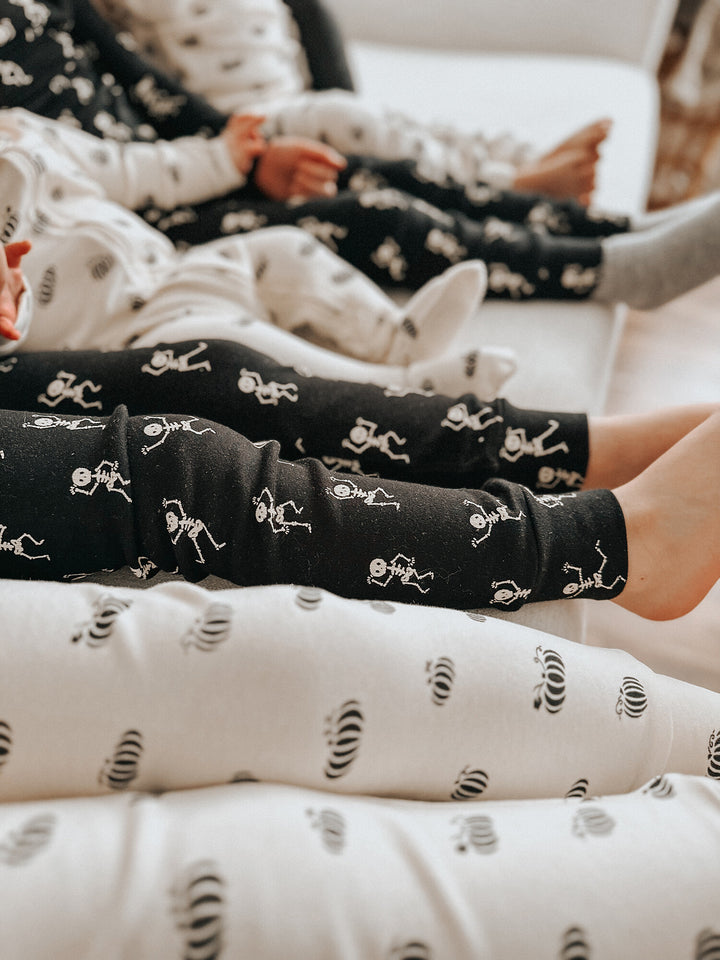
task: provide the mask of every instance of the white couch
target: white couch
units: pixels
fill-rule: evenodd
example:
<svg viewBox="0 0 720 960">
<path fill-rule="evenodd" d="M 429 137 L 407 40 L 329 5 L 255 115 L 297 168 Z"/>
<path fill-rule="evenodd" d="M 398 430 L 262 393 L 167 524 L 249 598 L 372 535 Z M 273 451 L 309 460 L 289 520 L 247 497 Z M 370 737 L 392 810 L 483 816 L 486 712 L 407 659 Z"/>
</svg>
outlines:
<svg viewBox="0 0 720 960">
<path fill-rule="evenodd" d="M 614 120 L 613 131 L 603 151 L 595 204 L 607 210 L 631 212 L 643 209 L 650 184 L 658 130 L 659 98 L 655 73 L 678 2 L 672 0 L 436 0 L 325 0 L 341 26 L 359 92 L 420 120 L 448 122 L 468 132 L 476 130 L 494 134 L 510 131 L 543 148 L 552 146 L 570 132 L 597 117 L 608 116 Z M 538 303 L 487 302 L 482 308 L 479 332 L 483 342 L 514 347 L 518 356 L 519 368 L 502 392 L 520 405 L 598 412 L 603 409 L 626 308 L 611 308 L 589 303 Z"/>
</svg>

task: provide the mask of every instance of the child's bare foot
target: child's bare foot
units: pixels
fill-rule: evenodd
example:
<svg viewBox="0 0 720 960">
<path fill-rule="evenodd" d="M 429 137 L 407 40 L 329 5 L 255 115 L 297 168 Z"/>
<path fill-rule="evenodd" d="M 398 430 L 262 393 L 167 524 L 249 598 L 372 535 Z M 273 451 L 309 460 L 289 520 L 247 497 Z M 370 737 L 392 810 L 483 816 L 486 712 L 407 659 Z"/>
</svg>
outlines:
<svg viewBox="0 0 720 960">
<path fill-rule="evenodd" d="M 591 417 L 588 422 L 590 454 L 584 484 L 584 489 L 618 487 L 632 480 L 681 439 L 715 412 L 720 411 L 720 403 L 708 403 L 665 408 L 647 413 L 598 417 Z"/>
<path fill-rule="evenodd" d="M 543 156 L 546 158 L 570 151 L 579 150 L 584 152 L 597 154 L 599 146 L 607 138 L 612 126 L 612 120 L 604 118 L 593 122 L 578 130 L 562 141 Z"/>
<path fill-rule="evenodd" d="M 608 120 L 599 120 L 576 132 L 544 155 L 519 169 L 513 184 L 516 190 L 541 193 L 557 199 L 573 198 L 585 205 L 589 204 L 595 187 L 596 169 L 599 158 L 599 147 L 608 135 L 612 123 Z"/>
<path fill-rule="evenodd" d="M 720 577 L 720 413 L 716 413 L 705 420 L 637 477 L 614 491 L 625 516 L 628 542 L 628 584 L 614 602 L 644 617 L 657 620 L 672 619 L 686 614 L 698 604 Z"/>
</svg>

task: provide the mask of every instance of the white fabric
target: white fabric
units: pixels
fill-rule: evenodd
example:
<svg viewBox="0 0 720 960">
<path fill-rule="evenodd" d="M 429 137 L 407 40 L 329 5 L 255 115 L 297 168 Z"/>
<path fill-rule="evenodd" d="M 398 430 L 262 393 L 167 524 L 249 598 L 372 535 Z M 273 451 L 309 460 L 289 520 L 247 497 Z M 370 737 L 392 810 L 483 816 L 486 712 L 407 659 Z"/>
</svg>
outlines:
<svg viewBox="0 0 720 960">
<path fill-rule="evenodd" d="M 342 599 L 319 589 L 277 586 L 211 591 L 185 583 L 164 584 L 143 590 L 111 589 L 99 585 L 0 581 L 4 659 L 2 704 L 0 801 L 138 790 L 155 791 L 227 783 L 241 771 L 245 777 L 348 793 L 436 800 L 479 798 L 496 800 L 626 792 L 667 771 L 720 777 L 720 761 L 708 761 L 708 741 L 720 734 L 720 694 L 657 675 L 623 651 L 585 646 L 495 618 L 436 608 Z"/>
<path fill-rule="evenodd" d="M 479 957 L 612 960 L 713 958 L 720 944 L 717 897 L 720 880 L 720 782 L 674 775 L 634 793 L 585 802 L 574 800 L 432 803 L 347 797 L 282 785 L 244 783 L 151 796 L 139 794 L 0 806 L 0 894 L 3 906 L 3 952 L 14 960 L 120 960 L 208 960 L 225 957 L 271 960 L 475 960 Z"/>
<path fill-rule="evenodd" d="M 299 228 L 282 227 L 227 237 L 179 254 L 165 236 L 114 201 L 135 206 L 146 188 L 176 204 L 207 189 L 221 190 L 222 163 L 213 163 L 225 148 L 199 138 L 174 145 L 99 143 L 94 137 L 17 109 L 0 114 L 0 181 L 7 206 L 3 230 L 14 239 L 32 238 L 33 246 L 22 267 L 35 296 L 35 318 L 19 345 L 27 350 L 94 348 L 109 349 L 204 337 L 238 340 L 286 363 L 323 376 L 418 387 L 428 379 L 439 392 L 460 393 L 468 390 L 491 399 L 515 367 L 507 351 L 480 351 L 479 361 L 468 374 L 465 349 L 436 356 L 437 324 L 442 319 L 445 335 L 473 320 L 485 288 L 486 272 L 481 262 L 460 265 L 433 281 L 401 310 L 371 281 Z M 428 329 L 428 349 L 423 346 L 422 331 L 414 339 L 401 322 L 406 313 Z"/>
<path fill-rule="evenodd" d="M 247 110 L 274 98 L 300 92 L 308 85 L 309 75 L 306 59 L 299 41 L 299 34 L 288 7 L 280 0 L 216 0 L 200 4 L 192 0 L 94 0 L 95 7 L 118 28 L 129 32 L 142 53 L 167 73 L 178 76 L 189 90 L 202 93 L 219 109 L 227 112 Z"/>
</svg>

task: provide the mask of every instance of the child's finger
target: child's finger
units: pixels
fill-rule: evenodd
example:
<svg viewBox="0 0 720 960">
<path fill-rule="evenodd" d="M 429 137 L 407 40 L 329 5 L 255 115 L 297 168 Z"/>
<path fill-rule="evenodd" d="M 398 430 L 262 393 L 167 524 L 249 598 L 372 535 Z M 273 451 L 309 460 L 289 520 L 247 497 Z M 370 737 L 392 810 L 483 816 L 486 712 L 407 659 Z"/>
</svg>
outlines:
<svg viewBox="0 0 720 960">
<path fill-rule="evenodd" d="M 324 144 L 316 144 L 311 143 L 303 145 L 300 157 L 301 162 L 315 162 L 339 171 L 343 169 L 347 166 L 347 161 L 343 156 L 332 148 Z"/>
<path fill-rule="evenodd" d="M 21 259 L 31 250 L 32 245 L 30 241 L 24 240 L 6 245 L 5 250 L 7 264 L 10 269 L 16 269 L 20 264 Z"/>
<path fill-rule="evenodd" d="M 15 341 L 20 339 L 20 333 L 16 328 L 13 321 L 0 313 L 0 337 L 10 340 Z"/>
</svg>

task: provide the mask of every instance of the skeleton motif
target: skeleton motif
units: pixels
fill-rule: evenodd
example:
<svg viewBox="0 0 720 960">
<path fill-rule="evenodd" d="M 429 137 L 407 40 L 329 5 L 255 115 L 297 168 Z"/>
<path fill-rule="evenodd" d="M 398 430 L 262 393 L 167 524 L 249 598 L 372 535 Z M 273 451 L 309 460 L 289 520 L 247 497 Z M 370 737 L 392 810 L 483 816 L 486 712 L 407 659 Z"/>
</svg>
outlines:
<svg viewBox="0 0 720 960">
<path fill-rule="evenodd" d="M 515 462 L 525 455 L 536 457 L 546 456 L 561 451 L 565 453 L 570 452 L 567 444 L 563 441 L 550 448 L 544 448 L 544 441 L 559 428 L 559 422 L 550 418 L 548 429 L 534 438 L 528 439 L 525 428 L 507 428 L 504 444 L 498 455 L 511 462 Z"/>
<path fill-rule="evenodd" d="M 286 510 L 292 511 L 291 516 L 299 516 L 305 508 L 297 506 L 293 500 L 288 500 L 281 504 L 275 504 L 274 497 L 266 486 L 258 497 L 253 497 L 253 502 L 256 506 L 255 516 L 258 523 L 269 522 L 272 532 L 276 534 L 281 533 L 288 534 L 291 527 L 305 527 L 308 532 L 312 532 L 312 524 L 286 518 Z"/>
<path fill-rule="evenodd" d="M 535 501 L 549 509 L 552 509 L 563 506 L 566 499 L 572 499 L 576 498 L 576 493 L 556 494 L 543 494 L 539 495 L 535 494 L 530 491 Z"/>
<path fill-rule="evenodd" d="M 190 360 L 207 349 L 207 343 L 200 341 L 195 348 L 177 357 L 173 349 L 155 350 L 149 362 L 141 366 L 141 371 L 155 376 L 159 376 L 169 371 L 175 371 L 180 373 L 197 370 L 203 370 L 211 372 L 212 368 L 210 362 L 206 359 L 191 364 Z"/>
<path fill-rule="evenodd" d="M 396 432 L 391 430 L 381 434 L 376 433 L 378 424 L 358 416 L 355 426 L 350 430 L 349 438 L 344 438 L 341 442 L 341 446 L 349 449 L 358 454 L 362 454 L 369 449 L 376 449 L 393 460 L 402 460 L 406 463 L 410 463 L 410 457 L 404 453 L 398 453 L 391 449 L 390 444 L 391 440 L 400 446 L 406 444 L 406 438 L 401 438 Z"/>
<path fill-rule="evenodd" d="M 23 69 L 18 64 L 11 61 L 0 60 L 0 79 L 4 85 L 17 87 L 30 85 L 33 81 L 32 77 L 25 73 Z"/>
<path fill-rule="evenodd" d="M 401 248 L 397 242 L 393 237 L 388 236 L 381 244 L 371 255 L 372 262 L 381 269 L 387 270 L 392 278 L 398 282 L 404 280 L 407 272 L 408 264 L 401 252 Z"/>
<path fill-rule="evenodd" d="M 517 228 L 515 224 L 505 221 L 500 220 L 494 217 L 490 217 L 483 223 L 483 234 L 486 240 L 490 242 L 500 239 L 511 241 L 516 234 Z"/>
<path fill-rule="evenodd" d="M 259 214 L 252 210 L 243 210 L 239 211 L 226 213 L 222 219 L 220 229 L 223 234 L 233 234 L 239 232 L 246 232 L 253 231 L 262 227 L 267 223 L 267 217 Z"/>
<path fill-rule="evenodd" d="M 520 588 L 514 580 L 507 579 L 500 581 L 493 581 L 491 586 L 495 592 L 494 596 L 490 601 L 491 604 L 499 604 L 508 606 L 518 600 L 523 600 L 528 598 L 532 594 L 532 589 Z"/>
<path fill-rule="evenodd" d="M 425 242 L 425 246 L 428 251 L 442 256 L 451 263 L 458 263 L 467 257 L 468 252 L 466 247 L 462 246 L 454 235 L 444 232 L 438 228 L 434 228 L 429 231 Z"/>
<path fill-rule="evenodd" d="M 86 389 L 96 394 L 102 390 L 102 386 L 94 384 L 90 379 L 77 383 L 77 375 L 60 370 L 55 379 L 46 387 L 46 392 L 38 396 L 37 401 L 51 407 L 55 407 L 64 400 L 69 400 L 85 409 L 95 408 L 102 409 L 102 402 L 98 400 L 92 401 L 86 401 L 84 396 Z"/>
<path fill-rule="evenodd" d="M 532 208 L 526 218 L 527 224 L 536 229 L 536 231 L 545 233 L 549 231 L 555 234 L 565 234 L 570 233 L 571 227 L 567 215 L 562 211 L 554 209 L 550 203 L 540 202 Z"/>
<path fill-rule="evenodd" d="M 148 73 L 133 87 L 133 92 L 141 101 L 153 117 L 164 118 L 177 115 L 182 107 L 187 103 L 187 97 L 181 94 L 172 95 L 158 88 L 155 78 Z"/>
<path fill-rule="evenodd" d="M 238 380 L 238 389 L 245 394 L 253 394 L 260 404 L 277 406 L 280 399 L 286 399 L 291 402 L 298 402 L 298 386 L 292 382 L 284 384 L 273 381 L 265 383 L 258 372 L 250 371 L 243 367 L 240 372 L 240 376 Z"/>
<path fill-rule="evenodd" d="M 482 419 L 487 414 L 493 414 L 493 409 L 489 406 L 485 406 L 476 413 L 470 414 L 467 406 L 463 401 L 450 407 L 445 418 L 441 422 L 441 426 L 446 427 L 458 432 L 465 428 L 477 431 L 482 431 L 492 424 L 498 422 L 502 422 L 503 418 L 499 415 L 495 415 Z M 484 438 L 479 437 L 477 442 L 483 442 Z"/>
<path fill-rule="evenodd" d="M 368 190 L 359 194 L 358 199 L 359 205 L 367 209 L 369 208 L 382 210 L 393 209 L 407 210 L 409 206 L 409 202 L 405 194 L 398 190 L 391 188 L 381 188 L 374 190 Z"/>
<path fill-rule="evenodd" d="M 118 461 L 111 461 L 104 459 L 93 469 L 86 467 L 77 467 L 72 474 L 72 485 L 70 489 L 71 494 L 79 493 L 91 497 L 99 487 L 105 487 L 108 492 L 116 492 L 122 495 L 129 503 L 133 500 L 122 487 L 130 485 L 130 480 L 123 479 L 119 472 L 119 466 Z M 89 489 L 84 489 L 92 483 L 94 485 Z"/>
<path fill-rule="evenodd" d="M 135 577 L 139 579 L 146 580 L 152 575 L 154 571 L 158 570 L 158 566 L 146 556 L 141 556 L 137 558 L 138 566 L 129 568 Z"/>
<path fill-rule="evenodd" d="M 546 465 L 541 467 L 538 473 L 538 477 L 537 486 L 544 489 L 552 489 L 562 483 L 566 487 L 571 489 L 581 487 L 584 481 L 584 476 L 576 471 L 570 471 L 560 468 L 554 468 Z"/>
<path fill-rule="evenodd" d="M 599 546 L 599 539 L 595 545 L 595 549 L 601 558 L 601 564 L 597 571 L 587 577 L 583 577 L 582 568 L 570 564 L 566 562 L 563 566 L 563 571 L 567 573 L 574 571 L 577 575 L 577 580 L 567 584 L 563 589 L 563 595 L 575 597 L 580 595 L 586 590 L 592 588 L 599 588 L 611 590 L 619 583 L 625 583 L 625 578 L 619 575 L 615 579 L 612 584 L 604 584 L 603 579 L 603 571 L 608 559 Z"/>
<path fill-rule="evenodd" d="M 17 357 L 11 357 L 6 360 L 0 360 L 0 373 L 10 373 L 13 369 L 17 362 Z"/>
<path fill-rule="evenodd" d="M 45 4 L 31 0 L 10 0 L 11 4 L 22 8 L 25 16 L 35 29 L 40 28 L 45 25 L 50 15 L 50 11 Z"/>
<path fill-rule="evenodd" d="M 583 268 L 578 264 L 572 264 L 565 267 L 561 276 L 561 285 L 566 289 L 571 290 L 579 294 L 584 294 L 590 292 L 595 286 L 597 282 L 598 274 L 597 268 L 591 267 Z"/>
<path fill-rule="evenodd" d="M 62 74 L 53 77 L 49 82 L 48 86 L 51 93 L 57 95 L 69 89 L 74 91 L 80 104 L 87 105 L 91 101 L 94 91 L 93 83 L 85 77 L 78 77 L 70 78 Z"/>
<path fill-rule="evenodd" d="M 387 586 L 393 578 L 397 577 L 403 585 L 413 586 L 423 594 L 429 592 L 429 587 L 422 587 L 420 581 L 428 578 L 434 580 L 434 572 L 430 571 L 419 573 L 415 567 L 415 559 L 399 553 L 389 562 L 382 558 L 374 558 L 369 565 L 370 576 L 366 579 L 368 583 L 383 587 Z"/>
<path fill-rule="evenodd" d="M 132 139 L 132 131 L 128 125 L 115 120 L 113 116 L 106 111 L 102 110 L 96 113 L 93 119 L 93 125 L 105 136 L 123 142 L 128 141 Z M 71 122 L 75 119 L 70 111 L 66 111 L 66 116 L 62 117 L 64 123 L 67 120 Z M 76 126 L 80 127 L 80 122 L 77 120 Z"/>
<path fill-rule="evenodd" d="M 297 221 L 297 225 L 323 243 L 334 252 L 338 252 L 338 248 L 335 241 L 344 239 L 348 234 L 348 229 L 327 221 L 321 221 L 313 216 L 301 218 Z"/>
<path fill-rule="evenodd" d="M 145 416 L 144 420 L 153 420 L 143 428 L 143 433 L 149 437 L 161 437 L 154 444 L 144 445 L 141 449 L 142 455 L 147 455 L 150 451 L 163 444 L 170 434 L 178 431 L 189 432 L 197 435 L 201 435 L 207 432 L 215 432 L 210 426 L 200 430 L 193 429 L 192 423 L 200 421 L 196 417 L 178 420 L 169 420 L 163 416 Z"/>
<path fill-rule="evenodd" d="M 499 504 L 496 509 L 489 512 L 483 506 L 467 499 L 463 501 L 464 505 L 474 507 L 478 510 L 470 516 L 469 523 L 475 530 L 484 531 L 483 535 L 471 540 L 472 547 L 476 547 L 482 542 L 489 538 L 495 525 L 508 520 L 519 521 L 526 516 L 521 510 L 517 515 L 512 515 L 505 504 Z"/>
<path fill-rule="evenodd" d="M 506 263 L 490 263 L 488 267 L 488 288 L 496 293 L 509 292 L 511 297 L 516 299 L 522 296 L 531 296 L 535 291 L 535 287 L 526 277 L 519 273 L 511 271 Z"/>
<path fill-rule="evenodd" d="M 392 495 L 379 486 L 372 490 L 365 490 L 359 487 L 350 479 L 331 477 L 333 487 L 326 487 L 326 492 L 337 500 L 348 500 L 355 499 L 363 501 L 368 506 L 394 506 L 396 510 L 400 510 L 400 503 L 392 499 Z"/>
<path fill-rule="evenodd" d="M 12 553 L 15 556 L 31 560 L 44 559 L 51 560 L 50 555 L 31 555 L 25 551 L 27 541 L 34 546 L 40 546 L 46 541 L 42 540 L 36 540 L 30 533 L 22 533 L 17 537 L 6 540 L 5 535 L 7 528 L 5 524 L 0 524 L 0 551 Z"/>
<path fill-rule="evenodd" d="M 326 467 L 332 471 L 345 470 L 358 474 L 364 474 L 359 461 L 356 459 L 348 459 L 323 455 L 322 460 Z"/>
<path fill-rule="evenodd" d="M 33 423 L 23 422 L 23 428 L 45 429 L 64 428 L 71 431 L 86 430 L 99 428 L 105 430 L 105 424 L 90 417 L 78 417 L 72 420 L 64 419 L 56 415 L 43 416 L 36 414 L 31 414 L 33 417 Z"/>
<path fill-rule="evenodd" d="M 432 397 L 436 394 L 431 390 L 407 386 L 388 386 L 383 390 L 385 397 L 396 397 L 400 398 L 410 395 L 418 395 L 426 397 Z"/>
<path fill-rule="evenodd" d="M 197 562 L 204 564 L 205 559 L 198 542 L 200 535 L 204 534 L 216 551 L 222 549 L 227 543 L 216 543 L 205 523 L 197 518 L 188 517 L 180 500 L 176 499 L 171 500 L 163 499 L 163 506 L 166 510 L 165 519 L 168 532 L 173 545 L 177 544 L 181 537 L 186 536 L 192 542 L 198 557 Z"/>
</svg>

